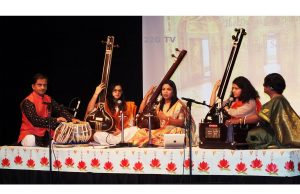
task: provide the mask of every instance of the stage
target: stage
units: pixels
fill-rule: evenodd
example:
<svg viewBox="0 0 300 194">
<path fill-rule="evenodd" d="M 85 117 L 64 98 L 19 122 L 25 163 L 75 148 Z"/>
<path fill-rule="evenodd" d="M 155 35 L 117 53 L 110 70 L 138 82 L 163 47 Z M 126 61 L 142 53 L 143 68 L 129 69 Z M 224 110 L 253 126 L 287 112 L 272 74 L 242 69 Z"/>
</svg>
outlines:
<svg viewBox="0 0 300 194">
<path fill-rule="evenodd" d="M 105 181 L 111 180 L 111 182 L 96 181 L 93 177 L 93 183 L 120 183 L 120 177 L 140 177 L 136 179 L 143 177 L 161 178 L 166 177 L 165 183 L 174 183 L 166 180 L 182 181 L 184 183 L 191 181 L 194 183 L 202 183 L 201 180 L 211 180 L 215 177 L 223 177 L 219 183 L 226 182 L 226 176 L 233 180 L 247 180 L 249 176 L 254 180 L 261 180 L 265 178 L 272 178 L 268 180 L 278 179 L 285 177 L 290 177 L 288 183 L 299 183 L 300 167 L 300 149 L 279 149 L 257 150 L 238 150 L 216 149 L 202 149 L 197 147 L 193 147 L 192 152 L 192 176 L 193 182 L 189 176 L 189 149 L 139 148 L 110 148 L 99 146 L 77 146 L 73 147 L 53 147 L 52 154 L 52 167 L 54 180 L 62 179 L 61 176 L 66 175 L 86 177 L 90 176 L 94 177 L 99 175 L 106 177 Z M 28 181 L 34 183 L 27 180 L 23 180 L 17 181 L 18 174 L 35 174 L 33 177 L 48 175 L 49 167 L 49 148 L 38 147 L 2 146 L 0 149 L 0 159 L 1 163 L 0 168 L 2 176 L 1 182 L 6 183 L 10 183 L 7 178 L 11 175 L 15 177 L 11 183 Z M 42 179 L 34 180 L 38 182 L 47 183 L 47 176 Z M 152 183 L 138 180 L 131 183 Z M 80 181 L 72 181 L 70 180 L 66 183 L 80 183 Z M 53 181 L 53 183 L 62 183 L 66 180 L 57 182 Z M 86 182 L 87 178 L 81 181 Z M 153 183 L 158 182 L 162 181 L 154 181 Z"/>
</svg>

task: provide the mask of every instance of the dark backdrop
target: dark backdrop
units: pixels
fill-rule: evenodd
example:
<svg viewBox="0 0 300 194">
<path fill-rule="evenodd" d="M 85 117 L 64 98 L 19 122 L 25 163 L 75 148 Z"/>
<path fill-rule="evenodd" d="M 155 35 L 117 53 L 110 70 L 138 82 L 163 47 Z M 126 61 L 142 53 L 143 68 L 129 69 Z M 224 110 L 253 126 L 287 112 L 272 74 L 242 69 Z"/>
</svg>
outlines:
<svg viewBox="0 0 300 194">
<path fill-rule="evenodd" d="M 112 63 L 110 77 L 110 83 L 119 82 L 123 84 L 126 97 L 127 100 L 134 100 L 138 106 L 142 99 L 142 17 L 136 16 L 2 16 L 0 19 L 0 44 L 1 92 L 0 107 L 1 111 L 0 138 L 0 145 L 6 145 L 14 143 L 17 139 L 21 122 L 20 102 L 32 91 L 31 86 L 31 80 L 34 74 L 40 72 L 46 74 L 49 78 L 48 94 L 61 104 L 68 106 L 73 97 L 80 97 L 82 101 L 77 118 L 82 119 L 89 100 L 94 91 L 96 86 L 100 83 L 104 58 L 105 45 L 101 44 L 101 40 L 106 40 L 107 36 L 111 35 L 115 36 L 115 43 L 119 44 L 120 48 L 113 50 Z M 75 105 L 71 104 L 74 108 L 77 102 L 74 101 Z"/>
</svg>

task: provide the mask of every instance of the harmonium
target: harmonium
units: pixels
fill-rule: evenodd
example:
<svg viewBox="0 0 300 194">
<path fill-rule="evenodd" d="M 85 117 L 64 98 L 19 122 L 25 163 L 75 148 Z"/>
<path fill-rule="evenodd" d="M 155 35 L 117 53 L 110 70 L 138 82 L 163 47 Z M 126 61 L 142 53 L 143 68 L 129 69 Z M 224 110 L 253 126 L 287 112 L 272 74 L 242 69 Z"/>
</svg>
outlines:
<svg viewBox="0 0 300 194">
<path fill-rule="evenodd" d="M 213 149 L 245 149 L 249 146 L 246 142 L 247 133 L 249 128 L 247 126 L 233 125 L 233 142 L 228 142 L 226 141 L 227 137 L 227 132 L 228 128 L 225 124 L 221 123 L 200 123 L 199 126 L 199 138 L 200 136 L 199 146 L 200 148 Z"/>
</svg>

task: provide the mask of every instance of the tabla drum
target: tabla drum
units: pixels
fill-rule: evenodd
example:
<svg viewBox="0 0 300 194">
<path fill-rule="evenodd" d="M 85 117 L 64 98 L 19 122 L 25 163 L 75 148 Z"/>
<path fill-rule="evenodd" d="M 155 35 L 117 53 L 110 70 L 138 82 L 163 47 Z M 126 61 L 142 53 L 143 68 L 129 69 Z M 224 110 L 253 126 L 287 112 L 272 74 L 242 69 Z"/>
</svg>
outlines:
<svg viewBox="0 0 300 194">
<path fill-rule="evenodd" d="M 75 123 L 69 122 L 61 122 L 58 127 L 55 129 L 54 138 L 55 143 L 64 144 L 80 144 L 87 143 L 91 137 L 92 135 L 92 130 L 88 122 Z"/>
</svg>

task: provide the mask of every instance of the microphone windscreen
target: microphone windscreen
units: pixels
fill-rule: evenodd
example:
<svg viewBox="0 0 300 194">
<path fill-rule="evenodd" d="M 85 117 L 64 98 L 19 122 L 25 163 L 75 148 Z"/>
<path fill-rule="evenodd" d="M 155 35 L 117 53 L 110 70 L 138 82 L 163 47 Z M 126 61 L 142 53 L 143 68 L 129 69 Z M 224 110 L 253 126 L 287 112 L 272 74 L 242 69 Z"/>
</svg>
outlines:
<svg viewBox="0 0 300 194">
<path fill-rule="evenodd" d="M 160 94 L 157 98 L 157 100 L 159 103 L 162 99 L 162 96 Z"/>
</svg>

